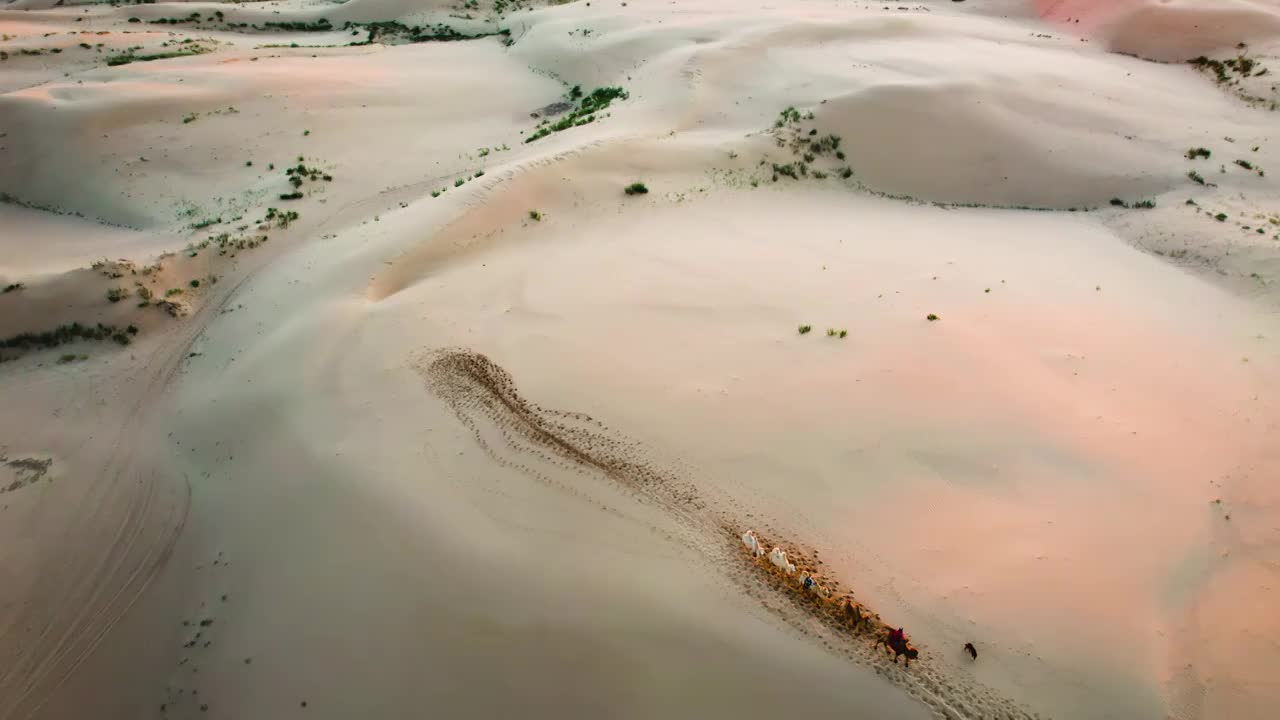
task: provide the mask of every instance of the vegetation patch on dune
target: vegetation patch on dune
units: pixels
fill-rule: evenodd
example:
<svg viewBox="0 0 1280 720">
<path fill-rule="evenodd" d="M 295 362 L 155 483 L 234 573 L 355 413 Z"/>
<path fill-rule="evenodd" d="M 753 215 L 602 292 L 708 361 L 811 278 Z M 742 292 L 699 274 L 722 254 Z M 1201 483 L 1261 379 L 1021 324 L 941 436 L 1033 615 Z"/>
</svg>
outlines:
<svg viewBox="0 0 1280 720">
<path fill-rule="evenodd" d="M 210 52 L 210 50 L 193 42 L 179 50 L 167 52 L 146 54 L 137 54 L 131 51 L 107 57 L 107 66 L 118 66 L 138 62 L 147 62 L 175 58 L 194 56 Z"/>
<path fill-rule="evenodd" d="M 508 37 L 511 31 L 503 29 L 492 32 L 469 34 L 460 32 L 448 25 L 441 23 L 431 26 L 411 26 L 394 20 L 390 21 L 360 22 L 348 22 L 343 25 L 343 30 L 356 29 L 365 29 L 368 33 L 366 40 L 349 43 L 353 46 L 367 45 L 377 43 L 388 45 L 433 42 L 448 42 L 472 40 L 498 36 Z"/>
<path fill-rule="evenodd" d="M 554 122 L 544 119 L 530 137 L 526 138 L 525 143 L 530 143 L 552 134 L 591 123 L 597 119 L 599 113 L 609 108 L 614 100 L 626 100 L 629 96 L 628 92 L 621 87 L 614 86 L 597 88 L 589 94 L 583 96 L 580 86 L 576 86 L 569 91 L 570 100 L 577 100 L 577 106 L 563 117 Z"/>
<path fill-rule="evenodd" d="M 1250 78 L 1256 78 L 1269 75 L 1269 69 L 1265 67 L 1256 59 L 1249 56 L 1247 44 L 1241 43 L 1236 46 L 1239 52 L 1237 56 L 1220 60 L 1201 55 L 1188 61 L 1191 66 L 1204 73 L 1213 77 L 1218 85 L 1230 91 L 1240 99 L 1256 107 L 1264 107 L 1273 111 L 1280 109 L 1280 105 L 1275 97 L 1266 97 L 1257 94 L 1245 86 L 1243 80 Z M 1270 89 L 1274 95 L 1276 86 L 1272 84 Z"/>
<path fill-rule="evenodd" d="M 77 322 L 62 325 L 48 331 L 22 333 L 0 340 L 0 349 L 31 350 L 49 349 L 65 344 L 78 341 L 101 341 L 110 340 L 122 345 L 128 345 L 138 330 L 136 326 L 130 325 L 123 329 L 116 326 L 99 323 L 95 325 L 87 325 Z"/>
</svg>

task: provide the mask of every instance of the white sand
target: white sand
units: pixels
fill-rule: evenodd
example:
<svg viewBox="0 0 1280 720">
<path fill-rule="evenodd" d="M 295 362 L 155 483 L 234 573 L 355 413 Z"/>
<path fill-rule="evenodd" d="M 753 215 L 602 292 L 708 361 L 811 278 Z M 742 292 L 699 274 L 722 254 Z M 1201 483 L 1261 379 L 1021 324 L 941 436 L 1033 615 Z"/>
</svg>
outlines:
<svg viewBox="0 0 1280 720">
<path fill-rule="evenodd" d="M 0 353 L 0 718 L 537 717 L 1270 718 L 1280 703 L 1280 462 L 1276 277 L 1280 279 L 1280 147 L 1272 146 L 1280 3 L 1262 0 L 921 2 L 901 11 L 873 3 L 598 2 L 463 12 L 442 2 L 361 0 L 343 5 L 187 3 L 108 7 L 21 0 L 0 15 L 0 286 L 0 336 L 106 322 L 132 342 L 81 340 L 47 350 L 0 349 Z M 906 670 L 861 637 L 833 631 L 752 574 L 719 526 L 753 527 L 822 557 L 824 574 L 910 636 L 922 655 Z M 528 143 L 539 111 L 577 85 L 628 90 L 593 122 Z M 474 33 L 509 28 L 511 39 L 354 46 L 344 21 L 395 20 Z M 501 402 L 465 372 L 471 352 L 491 358 L 535 409 Z M 236 23 L 331 21 L 332 31 L 273 33 L 215 23 L 146 24 L 195 11 Z M 1247 56 L 1270 72 L 1218 83 L 1180 60 Z M 773 169 L 805 161 L 787 143 L 836 135 L 844 159 L 818 152 L 799 180 Z M 107 56 L 181 51 L 190 37 L 209 53 L 107 67 Z M 317 173 L 299 200 L 278 200 L 299 157 Z M 286 227 L 264 216 L 269 206 L 301 214 Z M 621 188 L 640 179 L 650 193 L 626 197 Z M 800 120 L 773 126 L 794 105 Z"/>
</svg>

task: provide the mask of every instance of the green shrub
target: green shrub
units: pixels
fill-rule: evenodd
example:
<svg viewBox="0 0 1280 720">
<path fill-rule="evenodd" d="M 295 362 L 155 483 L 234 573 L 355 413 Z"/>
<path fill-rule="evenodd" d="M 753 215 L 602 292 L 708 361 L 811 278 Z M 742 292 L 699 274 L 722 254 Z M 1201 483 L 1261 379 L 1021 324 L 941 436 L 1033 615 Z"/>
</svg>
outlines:
<svg viewBox="0 0 1280 720">
<path fill-rule="evenodd" d="M 931 322 L 936 321 L 940 318 L 935 314 L 931 313 L 927 315 L 927 320 Z"/>
<path fill-rule="evenodd" d="M 1202 147 L 1195 148 L 1192 148 L 1187 151 L 1186 156 L 1189 159 L 1203 158 L 1207 159 L 1211 157 L 1211 151 Z"/>
<path fill-rule="evenodd" d="M 800 335 L 808 334 L 812 329 L 810 325 L 801 325 L 797 328 Z"/>
<path fill-rule="evenodd" d="M 1191 171 L 1186 175 L 1194 182 L 1201 185 L 1206 185 L 1206 181 L 1200 174 L 1195 171 Z"/>
<path fill-rule="evenodd" d="M 627 195 L 647 194 L 649 191 L 646 185 L 641 182 L 634 182 L 624 188 L 624 193 Z"/>
<path fill-rule="evenodd" d="M 112 288 L 107 291 L 106 296 L 109 301 L 113 303 L 118 302 L 129 296 L 130 292 L 127 288 L 115 287 L 117 288 Z"/>
<path fill-rule="evenodd" d="M 537 210 L 529 210 L 528 213 L 529 218 L 534 221 L 540 221 L 542 218 L 542 214 Z"/>
</svg>

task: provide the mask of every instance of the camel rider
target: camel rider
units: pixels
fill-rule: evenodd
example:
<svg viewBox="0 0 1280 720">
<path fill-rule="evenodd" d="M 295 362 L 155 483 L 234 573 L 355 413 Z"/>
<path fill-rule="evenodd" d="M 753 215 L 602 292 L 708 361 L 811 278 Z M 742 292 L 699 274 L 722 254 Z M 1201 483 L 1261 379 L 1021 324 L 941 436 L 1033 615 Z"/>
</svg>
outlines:
<svg viewBox="0 0 1280 720">
<path fill-rule="evenodd" d="M 895 644 L 900 643 L 904 645 L 906 644 L 905 635 L 903 628 L 894 629 L 890 628 L 889 633 L 889 640 L 890 644 Z"/>
</svg>

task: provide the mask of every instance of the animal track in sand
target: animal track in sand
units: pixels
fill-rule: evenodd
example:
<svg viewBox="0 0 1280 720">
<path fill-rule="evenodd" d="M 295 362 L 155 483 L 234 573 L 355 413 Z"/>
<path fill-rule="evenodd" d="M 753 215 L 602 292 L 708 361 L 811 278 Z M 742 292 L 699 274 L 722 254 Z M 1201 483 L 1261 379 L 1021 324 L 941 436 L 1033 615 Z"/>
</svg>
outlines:
<svg viewBox="0 0 1280 720">
<path fill-rule="evenodd" d="M 875 612 L 868 612 L 864 632 L 854 630 L 845 611 L 845 602 L 853 602 L 851 594 L 823 572 L 817 553 L 790 543 L 784 547 L 796 570 L 789 575 L 746 550 L 738 536 L 749 524 L 709 502 L 695 484 L 655 465 L 644 448 L 586 414 L 545 408 L 522 397 L 511 375 L 487 356 L 467 349 L 451 348 L 424 353 L 412 363 L 430 390 L 450 407 L 489 457 L 501 465 L 522 471 L 551 486 L 598 505 L 612 514 L 627 517 L 534 465 L 540 462 L 580 474 L 600 476 L 639 502 L 660 509 L 686 531 L 683 539 L 652 525 L 652 530 L 707 557 L 743 592 L 798 632 L 858 665 L 867 666 L 931 708 L 938 717 L 951 719 L 984 718 L 1027 720 L 1039 717 L 970 678 L 945 676 L 922 656 L 909 670 L 895 663 L 874 641 L 887 626 Z M 797 578 L 811 576 L 827 591 L 824 598 L 802 588 Z M 764 547 L 782 546 L 782 542 L 762 541 Z M 732 499 L 715 505 L 734 506 Z"/>
</svg>

